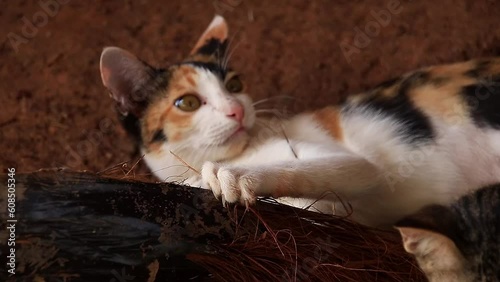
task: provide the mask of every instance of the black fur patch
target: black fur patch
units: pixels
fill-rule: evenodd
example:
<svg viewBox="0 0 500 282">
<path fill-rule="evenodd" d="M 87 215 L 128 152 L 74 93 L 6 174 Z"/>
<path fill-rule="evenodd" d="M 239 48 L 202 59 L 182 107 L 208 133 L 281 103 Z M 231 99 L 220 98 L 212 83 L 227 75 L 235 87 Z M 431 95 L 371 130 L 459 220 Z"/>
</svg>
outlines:
<svg viewBox="0 0 500 282">
<path fill-rule="evenodd" d="M 431 75 L 427 72 L 423 71 L 417 71 L 406 77 L 402 80 L 401 85 L 399 89 L 399 95 L 401 95 L 406 96 L 409 90 L 413 89 L 428 83 L 430 82 Z"/>
<path fill-rule="evenodd" d="M 154 99 L 155 95 L 161 92 L 162 89 L 166 89 L 168 85 L 170 73 L 165 69 L 156 69 L 148 65 L 149 69 L 150 79 L 143 85 L 135 90 L 130 98 L 129 104 L 130 103 L 134 104 L 135 111 L 131 111 L 124 114 L 123 111 L 118 104 L 115 104 L 115 108 L 118 114 L 121 124 L 126 131 L 134 140 L 138 146 L 137 148 L 143 144 L 140 118 L 144 112 Z"/>
<path fill-rule="evenodd" d="M 205 69 L 213 73 L 219 77 L 223 80 L 224 80 L 226 75 L 227 75 L 228 70 L 223 68 L 222 67 L 219 63 L 206 62 L 188 61 L 181 64 L 188 64 L 197 67 Z"/>
<path fill-rule="evenodd" d="M 439 87 L 444 85 L 450 81 L 451 81 L 451 79 L 450 77 L 440 76 L 436 76 L 429 79 L 429 83 L 430 83 L 435 87 Z"/>
<path fill-rule="evenodd" d="M 429 74 L 426 72 L 417 72 L 405 78 L 391 80 L 378 86 L 381 87 L 390 87 L 400 81 L 398 94 L 393 97 L 384 97 L 375 92 L 362 101 L 357 105 L 348 106 L 344 109 L 349 111 L 362 110 L 367 110 L 391 117 L 402 124 L 400 128 L 400 134 L 407 143 L 414 144 L 431 141 L 434 137 L 434 132 L 429 118 L 412 103 L 408 96 L 408 92 L 412 89 L 420 86 L 428 82 Z"/>
<path fill-rule="evenodd" d="M 376 86 L 375 85 L 375 89 L 381 89 L 381 90 L 389 88 L 393 86 L 398 83 L 401 79 L 402 78 L 399 77 L 395 78 L 385 81 L 381 83 Z"/>
<path fill-rule="evenodd" d="M 465 75 L 466 76 L 474 78 L 478 78 L 482 76 L 486 73 L 489 68 L 491 64 L 491 61 L 489 60 L 481 60 L 477 61 L 474 68 L 464 73 Z"/>
<path fill-rule="evenodd" d="M 167 138 L 163 131 L 164 130 L 157 130 L 154 135 L 151 141 L 152 142 L 163 142 L 167 141 Z"/>
<path fill-rule="evenodd" d="M 153 98 L 159 93 L 160 93 L 162 89 L 166 89 L 168 85 L 168 79 L 169 73 L 164 69 L 156 69 L 148 65 L 147 64 L 148 79 L 140 82 L 140 83 L 128 85 L 130 89 L 130 93 L 126 98 L 125 105 L 125 109 L 118 109 L 122 112 L 128 113 L 129 112 L 137 117 L 141 117 Z"/>
<path fill-rule="evenodd" d="M 129 135 L 130 136 L 136 141 L 136 144 L 141 145 L 142 143 L 142 138 L 140 120 L 134 115 L 130 113 L 126 115 L 121 114 L 118 109 L 117 112 L 121 123 L 123 127 Z"/>
<path fill-rule="evenodd" d="M 361 105 L 368 109 L 384 115 L 390 116 L 401 123 L 400 134 L 407 142 L 413 144 L 430 141 L 434 138 L 434 134 L 432 126 L 429 119 L 425 114 L 415 107 L 406 95 L 401 95 L 401 94 L 392 98 L 378 97 L 375 96 L 363 102 Z"/>
<path fill-rule="evenodd" d="M 432 205 L 423 208 L 417 212 L 398 221 L 395 225 L 397 227 L 408 227 L 428 230 L 442 234 L 453 240 L 458 245 L 463 245 L 464 243 L 458 224 L 457 215 L 454 214 L 453 210 L 447 207 L 438 205 Z"/>
<path fill-rule="evenodd" d="M 219 40 L 214 38 L 210 38 L 212 39 L 207 40 L 204 45 L 199 48 L 196 52 L 196 53 L 204 55 L 210 55 L 214 54 L 217 56 L 221 57 L 224 55 L 227 43 L 227 41 L 222 42 Z"/>
<path fill-rule="evenodd" d="M 495 271 L 499 274 L 498 261 L 500 258 L 500 240 L 498 235 L 500 230 L 500 185 L 496 184 L 482 188 L 471 194 L 463 197 L 451 207 L 455 214 L 457 215 L 459 230 L 463 244 L 458 243 L 457 245 L 463 254 L 470 257 L 480 258 L 480 260 L 472 260 L 472 264 L 479 264 L 472 267 L 477 269 L 478 273 L 482 272 L 487 277 L 493 277 L 490 272 L 490 276 L 486 275 L 488 272 Z"/>
<path fill-rule="evenodd" d="M 494 76 L 490 77 L 486 77 L 479 79 L 479 83 L 463 87 L 462 94 L 466 100 L 473 119 L 477 126 L 482 127 L 491 127 L 496 129 L 500 129 L 500 76 Z"/>
</svg>

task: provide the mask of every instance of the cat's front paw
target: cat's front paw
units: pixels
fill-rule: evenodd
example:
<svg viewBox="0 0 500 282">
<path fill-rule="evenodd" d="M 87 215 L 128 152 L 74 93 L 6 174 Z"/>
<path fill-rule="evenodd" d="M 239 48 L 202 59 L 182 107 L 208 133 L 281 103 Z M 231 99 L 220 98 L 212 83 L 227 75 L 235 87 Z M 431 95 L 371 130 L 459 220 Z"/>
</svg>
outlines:
<svg viewBox="0 0 500 282">
<path fill-rule="evenodd" d="M 216 198 L 221 199 L 223 204 L 230 203 L 234 203 L 238 202 L 247 206 L 255 203 L 256 199 L 255 192 L 259 185 L 258 177 L 246 169 L 229 166 L 220 165 L 212 162 L 207 162 L 203 165 L 201 173 L 203 185 L 207 188 L 212 190 Z"/>
</svg>

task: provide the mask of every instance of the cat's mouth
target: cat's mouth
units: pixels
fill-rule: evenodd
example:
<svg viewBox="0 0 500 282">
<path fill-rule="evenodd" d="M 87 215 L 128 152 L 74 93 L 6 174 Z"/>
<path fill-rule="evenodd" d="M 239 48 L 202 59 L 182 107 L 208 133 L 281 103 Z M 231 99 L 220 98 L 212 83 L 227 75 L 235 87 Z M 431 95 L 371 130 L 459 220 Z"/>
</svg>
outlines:
<svg viewBox="0 0 500 282">
<path fill-rule="evenodd" d="M 244 126 L 239 126 L 234 132 L 230 134 L 222 144 L 222 145 L 226 145 L 236 139 L 242 136 L 246 133 L 246 130 Z"/>
</svg>

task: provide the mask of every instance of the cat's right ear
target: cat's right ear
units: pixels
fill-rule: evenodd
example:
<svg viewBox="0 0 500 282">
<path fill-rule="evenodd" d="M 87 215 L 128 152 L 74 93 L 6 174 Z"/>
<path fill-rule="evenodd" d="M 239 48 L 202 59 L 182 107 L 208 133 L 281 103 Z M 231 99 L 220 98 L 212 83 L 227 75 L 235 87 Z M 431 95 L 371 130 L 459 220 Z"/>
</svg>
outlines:
<svg viewBox="0 0 500 282">
<path fill-rule="evenodd" d="M 457 245 L 460 241 L 460 234 L 454 213 L 448 207 L 437 205 L 426 207 L 414 214 L 408 216 L 397 222 L 395 226 L 401 234 L 404 248 L 408 253 L 413 254 L 428 277 L 436 275 L 443 272 L 457 272 L 465 261 Z"/>
<path fill-rule="evenodd" d="M 100 60 L 100 71 L 103 84 L 110 92 L 111 97 L 115 100 L 119 110 L 124 115 L 131 113 L 137 117 L 141 117 L 144 110 L 153 91 L 152 86 L 155 79 L 155 69 L 139 60 L 138 58 L 129 52 L 117 47 L 107 47 L 103 49 Z"/>
<path fill-rule="evenodd" d="M 429 278 L 438 276 L 442 273 L 460 273 L 464 268 L 465 259 L 457 247 L 451 239 L 439 233 L 424 229 L 409 227 L 397 227 L 402 237 L 404 247 L 407 252 L 414 255 L 420 267 Z"/>
<path fill-rule="evenodd" d="M 198 40 L 194 48 L 191 50 L 190 55 L 197 54 L 195 53 L 211 54 L 215 52 L 219 46 L 222 46 L 227 39 L 228 35 L 228 27 L 227 23 L 223 17 L 217 14 L 202 35 Z"/>
<path fill-rule="evenodd" d="M 431 231 L 445 236 L 457 243 L 461 243 L 461 233 L 459 229 L 456 216 L 450 208 L 442 205 L 430 205 L 398 221 L 395 225 L 397 227 L 405 227 L 422 229 Z"/>
</svg>

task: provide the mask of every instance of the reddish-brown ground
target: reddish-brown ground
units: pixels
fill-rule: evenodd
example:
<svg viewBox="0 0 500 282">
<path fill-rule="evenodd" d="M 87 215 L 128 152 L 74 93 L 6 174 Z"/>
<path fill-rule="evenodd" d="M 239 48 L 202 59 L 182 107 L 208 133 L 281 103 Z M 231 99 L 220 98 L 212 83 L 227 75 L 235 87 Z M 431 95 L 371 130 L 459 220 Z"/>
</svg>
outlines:
<svg viewBox="0 0 500 282">
<path fill-rule="evenodd" d="M 98 66 L 100 52 L 104 46 L 116 45 L 130 50 L 145 60 L 159 66 L 180 60 L 190 49 L 218 9 L 224 9 L 223 13 L 233 31 L 237 31 L 236 42 L 240 43 L 232 58 L 233 67 L 245 74 L 247 82 L 255 99 L 278 95 L 289 95 L 299 98 L 293 110 L 309 109 L 336 102 L 345 95 L 367 89 L 382 81 L 420 66 L 500 54 L 500 4 L 493 0 L 438 0 L 418 1 L 402 0 L 364 1 L 342 0 L 291 1 L 281 0 L 264 1 L 246 0 L 182 0 L 174 1 L 132 0 L 94 1 L 58 0 L 68 4 L 60 5 L 58 12 L 44 20 L 43 10 L 37 1 L 16 1 L 0 0 L 0 94 L 2 98 L 0 116 L 0 168 L 14 167 L 22 171 L 32 171 L 40 168 L 60 166 L 98 171 L 135 158 L 132 142 L 120 127 L 112 106 L 112 102 L 101 84 Z M 346 58 L 339 44 L 354 44 L 357 29 L 374 28 L 360 48 Z M 381 12 L 390 16 L 382 26 L 374 21 L 374 12 L 387 11 L 390 5 L 393 12 Z M 23 17 L 33 23 L 35 17 L 36 29 L 27 30 Z M 48 3 L 56 0 L 41 0 Z"/>
</svg>

